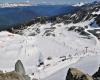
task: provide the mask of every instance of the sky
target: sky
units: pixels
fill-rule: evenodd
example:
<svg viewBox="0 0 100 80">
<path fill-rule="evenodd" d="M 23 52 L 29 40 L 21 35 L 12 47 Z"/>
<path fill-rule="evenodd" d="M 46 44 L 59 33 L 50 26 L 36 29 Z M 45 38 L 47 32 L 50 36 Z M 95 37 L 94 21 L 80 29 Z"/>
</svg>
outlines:
<svg viewBox="0 0 100 80">
<path fill-rule="evenodd" d="M 81 2 L 87 2 L 100 1 L 100 0 L 30 0 L 28 1 L 32 1 L 33 4 L 39 4 L 43 3 L 50 4 L 73 4 Z M 0 3 L 4 3 L 9 2 L 9 3 L 16 2 L 24 2 L 29 0 L 0 0 Z"/>
</svg>

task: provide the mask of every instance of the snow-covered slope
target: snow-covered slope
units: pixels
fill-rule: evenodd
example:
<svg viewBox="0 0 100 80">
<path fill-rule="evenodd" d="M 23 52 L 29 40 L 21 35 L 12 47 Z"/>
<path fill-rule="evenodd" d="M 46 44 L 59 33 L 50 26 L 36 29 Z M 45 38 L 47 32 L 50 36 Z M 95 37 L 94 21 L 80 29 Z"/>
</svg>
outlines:
<svg viewBox="0 0 100 80">
<path fill-rule="evenodd" d="M 100 63 L 100 55 L 95 55 L 97 56 L 88 56 L 84 58 L 80 59 L 81 60 L 77 63 L 73 65 L 70 66 L 72 67 L 76 67 L 83 70 L 84 72 L 92 75 L 96 72 L 94 71 L 97 71 L 98 68 Z M 88 61 L 87 62 L 87 60 L 88 60 Z"/>
<path fill-rule="evenodd" d="M 0 64 L 3 64 L 1 65 L 0 65 L 0 69 L 6 71 L 13 70 L 15 62 L 19 59 L 22 60 L 22 61 L 25 66 L 26 68 L 26 66 L 31 67 L 34 65 L 33 69 L 37 64 L 38 66 L 38 60 L 43 57 L 39 55 L 42 55 L 39 51 L 34 44 L 35 43 L 35 39 L 32 37 L 26 37 L 18 35 L 16 35 L 6 32 L 0 32 Z"/>
<path fill-rule="evenodd" d="M 100 55 L 96 55 L 98 56 L 88 56 L 79 60 L 77 63 L 73 64 L 74 65 L 67 66 L 67 69 L 66 67 L 61 69 L 47 78 L 41 80 L 65 80 L 65 77 L 66 79 L 68 69 L 71 68 L 75 67 L 83 71 L 84 73 L 92 75 L 96 72 L 94 71 L 97 71 L 100 63 Z"/>
<path fill-rule="evenodd" d="M 91 13 L 94 15 L 97 15 L 95 14 L 100 15 L 100 10 L 96 12 Z"/>
<path fill-rule="evenodd" d="M 22 35 L 14 34 L 7 32 L 0 32 L 0 41 L 1 45 L 0 50 L 0 59 L 1 57 L 0 63 L 2 63 L 2 65 L 0 65 L 0 69 L 6 71 L 4 70 L 9 71 L 13 70 L 14 66 L 14 63 L 19 59 L 21 59 L 25 67 L 27 74 L 31 74 L 34 73 L 34 76 L 31 75 L 31 77 L 34 77 L 41 80 L 48 80 L 48 78 L 50 78 L 50 80 L 58 80 L 56 79 L 51 79 L 54 73 L 57 77 L 56 73 L 60 76 L 59 71 L 72 64 L 77 62 L 77 61 L 81 59 L 81 57 L 90 56 L 98 54 L 100 52 L 99 45 L 99 41 L 95 36 L 90 33 L 89 34 L 91 35 L 88 36 L 84 36 L 74 31 L 68 31 L 69 28 L 73 26 L 82 26 L 84 27 L 85 25 L 89 25 L 89 22 L 87 21 L 82 23 L 72 24 L 66 25 L 62 23 L 54 25 L 51 25 L 51 23 L 43 24 L 36 24 L 31 26 L 26 29 L 25 29 L 20 32 L 24 34 Z M 44 62 L 44 65 L 38 67 L 40 60 Z M 66 75 L 66 73 L 61 73 L 61 75 Z M 59 79 L 64 78 L 65 78 L 65 76 L 64 76 Z M 47 59 L 50 58 L 51 58 L 51 60 Z M 88 38 L 90 36 L 89 40 Z M 46 75 L 44 74 L 45 72 L 46 74 Z M 84 26 L 82 25 L 84 24 Z M 87 51 L 86 49 L 87 47 Z"/>
<path fill-rule="evenodd" d="M 44 24 L 41 24 L 41 19 L 43 18 L 40 18 L 40 22 L 35 23 L 30 26 L 26 26 L 22 29 L 12 29 L 13 33 L 12 33 L 5 31 L 0 32 L 0 65 L 0 70 L 7 71 L 12 71 L 14 67 L 15 63 L 18 59 L 20 59 L 25 67 L 26 71 L 27 74 L 30 75 L 31 78 L 35 78 L 41 80 L 65 80 L 66 75 L 67 73 L 67 69 L 70 67 L 77 67 L 83 70 L 88 73 L 90 73 L 92 74 L 96 69 L 100 63 L 100 60 L 98 59 L 100 56 L 100 42 L 97 36 L 96 36 L 89 30 L 95 30 L 95 26 L 98 26 L 97 30 L 98 29 L 100 29 L 98 23 L 99 19 L 98 15 L 94 16 L 95 15 L 91 13 L 95 11 L 95 9 L 98 9 L 98 5 L 96 3 L 96 7 L 92 6 L 92 10 L 90 7 L 88 8 L 85 6 L 82 11 L 81 9 L 80 11 L 75 13 L 62 16 L 54 17 L 54 21 L 53 22 L 49 21 L 51 22 L 46 21 Z M 86 10 L 86 15 L 83 14 L 85 13 L 84 11 Z M 94 67 L 90 68 L 91 64 Z M 42 65 L 39 64 L 43 61 Z M 93 69 L 93 72 L 90 71 Z M 80 16 L 83 15 L 82 17 Z M 18 34 L 13 34 L 16 33 Z M 34 76 L 33 74 L 34 72 Z"/>
</svg>

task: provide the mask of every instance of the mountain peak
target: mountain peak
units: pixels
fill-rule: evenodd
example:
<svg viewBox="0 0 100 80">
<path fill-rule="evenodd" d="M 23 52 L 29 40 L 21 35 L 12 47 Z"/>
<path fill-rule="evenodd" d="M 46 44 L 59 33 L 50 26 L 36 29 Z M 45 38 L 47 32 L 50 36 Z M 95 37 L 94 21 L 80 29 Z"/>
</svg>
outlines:
<svg viewBox="0 0 100 80">
<path fill-rule="evenodd" d="M 78 3 L 72 6 L 82 6 L 86 4 L 82 2 L 81 2 L 79 3 Z"/>
</svg>

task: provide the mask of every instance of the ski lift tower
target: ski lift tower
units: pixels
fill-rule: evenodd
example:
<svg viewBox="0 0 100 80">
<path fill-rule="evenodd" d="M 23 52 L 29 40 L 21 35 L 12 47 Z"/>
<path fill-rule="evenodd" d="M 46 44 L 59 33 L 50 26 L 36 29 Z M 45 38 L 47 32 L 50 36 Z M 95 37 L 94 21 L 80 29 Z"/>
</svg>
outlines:
<svg viewBox="0 0 100 80">
<path fill-rule="evenodd" d="M 88 51 L 88 47 L 85 47 L 86 54 Z"/>
</svg>

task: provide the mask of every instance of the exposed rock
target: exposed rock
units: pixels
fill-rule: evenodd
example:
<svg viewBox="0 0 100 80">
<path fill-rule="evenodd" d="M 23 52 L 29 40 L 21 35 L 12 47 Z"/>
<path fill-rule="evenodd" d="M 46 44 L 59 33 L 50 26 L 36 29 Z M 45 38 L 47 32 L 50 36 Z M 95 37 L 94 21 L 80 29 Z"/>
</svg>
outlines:
<svg viewBox="0 0 100 80">
<path fill-rule="evenodd" d="M 86 74 L 87 75 L 83 75 L 81 78 L 81 80 L 93 80 L 93 79 L 90 75 Z"/>
<path fill-rule="evenodd" d="M 30 80 L 30 77 L 27 75 L 26 75 L 24 67 L 21 61 L 19 60 L 18 60 L 15 65 L 15 71 L 4 73 L 1 71 L 0 72 L 0 80 Z M 33 78 L 33 80 L 34 80 L 34 79 Z"/>
<path fill-rule="evenodd" d="M 30 77 L 27 75 L 23 75 L 24 79 L 26 80 L 30 80 Z"/>
<path fill-rule="evenodd" d="M 0 70 L 0 74 L 4 72 Z"/>
<path fill-rule="evenodd" d="M 98 24 L 99 27 L 100 25 L 100 15 L 98 15 L 95 19 L 97 24 Z"/>
<path fill-rule="evenodd" d="M 77 32 L 81 32 L 85 30 L 83 27 L 76 27 L 78 28 L 74 30 Z"/>
<path fill-rule="evenodd" d="M 0 73 L 0 80 L 25 80 L 23 76 L 20 74 L 14 71 L 12 72 L 4 73 Z"/>
<path fill-rule="evenodd" d="M 100 80 L 100 66 L 97 72 L 93 74 L 93 78 L 96 80 Z"/>
<path fill-rule="evenodd" d="M 80 34 L 80 35 L 89 36 L 90 34 L 84 31 L 83 30 Z"/>
<path fill-rule="evenodd" d="M 89 30 L 87 31 L 91 33 L 99 39 L 100 39 L 100 29 L 96 29 L 92 30 Z M 99 32 L 99 33 L 98 34 L 98 32 Z"/>
<path fill-rule="evenodd" d="M 79 70 L 75 68 L 70 68 L 68 71 L 67 75 L 66 80 L 93 80 L 93 78 L 87 74 L 85 74 Z"/>
<path fill-rule="evenodd" d="M 21 61 L 19 60 L 18 60 L 15 65 L 15 71 L 20 74 L 22 75 L 25 80 L 30 80 L 30 77 L 27 75 L 26 75 L 24 67 Z"/>
<path fill-rule="evenodd" d="M 75 30 L 76 26 L 71 26 L 73 27 L 68 28 L 68 32 L 69 31 Z"/>
<path fill-rule="evenodd" d="M 21 61 L 19 60 L 18 60 L 15 65 L 15 71 L 21 73 L 19 74 L 25 75 L 25 70 L 23 65 Z"/>
</svg>

